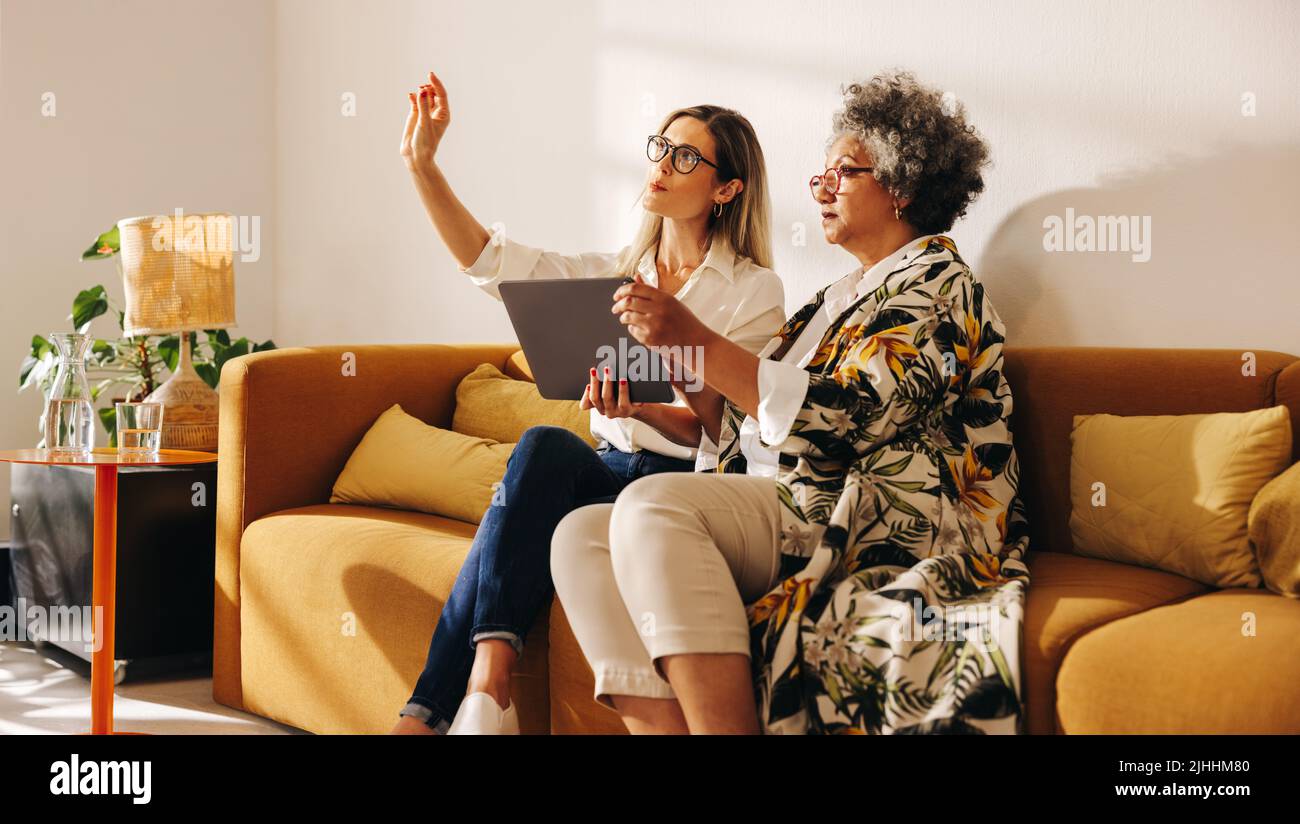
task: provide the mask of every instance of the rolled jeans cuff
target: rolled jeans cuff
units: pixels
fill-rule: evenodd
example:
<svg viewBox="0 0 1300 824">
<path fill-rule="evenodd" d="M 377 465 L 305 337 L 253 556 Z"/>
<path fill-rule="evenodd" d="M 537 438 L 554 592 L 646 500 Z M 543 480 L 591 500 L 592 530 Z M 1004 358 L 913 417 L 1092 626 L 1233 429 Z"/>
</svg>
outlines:
<svg viewBox="0 0 1300 824">
<path fill-rule="evenodd" d="M 408 716 L 416 718 L 422 721 L 440 734 L 446 734 L 450 726 L 450 720 L 441 717 L 433 723 L 429 722 L 435 717 L 435 709 L 410 700 L 399 712 L 399 716 Z"/>
<path fill-rule="evenodd" d="M 495 629 L 493 630 L 485 630 L 476 632 L 472 635 L 471 646 L 476 645 L 480 640 L 489 639 L 500 639 L 509 641 L 517 656 L 522 656 L 523 652 L 523 645 L 521 640 L 516 633 L 506 630 Z"/>
</svg>

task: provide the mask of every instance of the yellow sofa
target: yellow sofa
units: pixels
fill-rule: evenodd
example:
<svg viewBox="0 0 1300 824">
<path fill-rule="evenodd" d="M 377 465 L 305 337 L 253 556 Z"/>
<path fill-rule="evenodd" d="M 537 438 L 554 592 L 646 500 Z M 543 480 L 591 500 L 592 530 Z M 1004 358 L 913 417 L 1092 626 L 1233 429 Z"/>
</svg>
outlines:
<svg viewBox="0 0 1300 824">
<path fill-rule="evenodd" d="M 313 346 L 255 353 L 224 364 L 221 388 L 213 691 L 216 701 L 316 733 L 380 733 L 390 730 L 422 667 L 433 628 L 476 526 L 427 514 L 327 503 L 333 482 L 372 421 L 395 402 L 429 424 L 450 427 L 457 383 L 480 363 L 492 363 L 518 379 L 531 377 L 514 344 Z M 1032 535 L 1024 656 L 1027 728 L 1032 733 L 1300 732 L 1300 602 L 1255 589 L 1216 590 L 1178 575 L 1073 555 L 1068 522 L 1069 435 L 1073 415 L 1105 411 L 1121 415 L 1243 411 L 1285 403 L 1300 426 L 1300 358 L 1259 350 L 1255 376 L 1242 376 L 1240 351 L 1222 349 L 1006 348 L 1004 361 L 1015 399 L 1013 423 Z M 523 732 L 582 733 L 624 732 L 617 717 L 592 699 L 593 679 L 557 601 L 532 627 L 513 687 Z M 1257 635 L 1242 636 L 1242 614 L 1256 615 Z M 355 375 L 345 375 L 342 364 L 354 357 Z"/>
</svg>

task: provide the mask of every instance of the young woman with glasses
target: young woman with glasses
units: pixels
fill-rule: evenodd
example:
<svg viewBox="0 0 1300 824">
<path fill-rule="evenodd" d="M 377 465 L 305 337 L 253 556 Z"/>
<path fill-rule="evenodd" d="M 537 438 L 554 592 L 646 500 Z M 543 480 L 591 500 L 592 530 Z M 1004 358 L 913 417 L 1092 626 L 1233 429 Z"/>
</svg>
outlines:
<svg viewBox="0 0 1300 824">
<path fill-rule="evenodd" d="M 409 95 L 411 105 L 400 150 L 432 224 L 472 282 L 499 299 L 497 285 L 503 280 L 627 276 L 687 305 L 706 326 L 747 352 L 757 352 L 780 326 L 784 314 L 783 287 L 771 267 L 769 203 L 763 154 L 751 125 L 740 113 L 713 105 L 674 110 L 646 140 L 645 217 L 634 240 L 618 252 L 563 255 L 490 234 L 459 201 L 439 166 L 437 150 L 450 122 L 449 95 L 432 71 L 427 83 Z M 591 370 L 580 406 L 591 411 L 591 430 L 601 444 L 596 450 L 565 428 L 542 426 L 527 429 L 512 454 L 500 490 L 479 526 L 474 542 L 434 631 L 424 669 L 393 733 L 518 733 L 518 721 L 509 693 L 510 676 L 535 615 L 551 602 L 549 544 L 555 525 L 571 510 L 588 502 L 611 501 L 632 480 L 652 473 L 693 471 L 702 429 L 682 392 L 673 404 L 629 403 L 626 386 Z"/>
</svg>

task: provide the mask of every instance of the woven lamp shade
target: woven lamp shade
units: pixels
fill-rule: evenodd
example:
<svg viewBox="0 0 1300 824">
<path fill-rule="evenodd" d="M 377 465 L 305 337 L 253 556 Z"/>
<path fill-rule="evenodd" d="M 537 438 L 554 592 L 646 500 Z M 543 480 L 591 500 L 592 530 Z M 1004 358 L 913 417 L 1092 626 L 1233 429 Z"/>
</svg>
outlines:
<svg viewBox="0 0 1300 824">
<path fill-rule="evenodd" d="M 146 399 L 164 404 L 161 438 L 161 448 L 216 451 L 218 443 L 219 396 L 193 368 L 189 345 L 185 345 L 188 332 L 229 327 L 235 324 L 233 253 L 234 217 L 225 213 L 182 214 L 179 209 L 175 215 L 138 217 L 119 220 L 120 255 L 126 303 L 122 327 L 128 336 L 180 333 L 180 359 L 174 373 Z"/>
<path fill-rule="evenodd" d="M 202 213 L 179 216 L 153 216 L 130 218 L 118 222 L 126 304 L 124 331 L 129 336 L 163 334 L 229 327 L 235 325 L 235 300 L 233 258 L 233 217 L 224 213 Z"/>
</svg>

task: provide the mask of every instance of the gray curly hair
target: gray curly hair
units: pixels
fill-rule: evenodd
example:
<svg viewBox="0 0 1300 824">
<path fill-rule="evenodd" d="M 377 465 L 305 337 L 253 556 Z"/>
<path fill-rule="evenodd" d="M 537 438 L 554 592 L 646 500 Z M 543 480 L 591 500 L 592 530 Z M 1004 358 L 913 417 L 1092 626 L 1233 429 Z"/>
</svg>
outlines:
<svg viewBox="0 0 1300 824">
<path fill-rule="evenodd" d="M 833 134 L 827 142 L 827 148 L 844 132 L 857 136 L 872 155 L 877 182 L 897 197 L 913 199 L 901 214 L 920 234 L 947 232 L 984 187 L 981 170 L 988 162 L 988 147 L 974 127 L 966 123 L 964 106 L 951 96 L 920 84 L 910 72 L 893 71 L 878 74 L 865 83 L 852 83 L 842 87 L 843 107 L 833 115 Z"/>
</svg>

